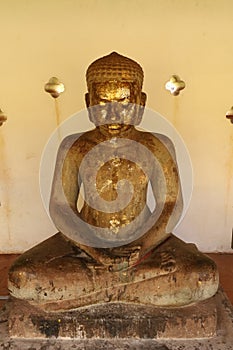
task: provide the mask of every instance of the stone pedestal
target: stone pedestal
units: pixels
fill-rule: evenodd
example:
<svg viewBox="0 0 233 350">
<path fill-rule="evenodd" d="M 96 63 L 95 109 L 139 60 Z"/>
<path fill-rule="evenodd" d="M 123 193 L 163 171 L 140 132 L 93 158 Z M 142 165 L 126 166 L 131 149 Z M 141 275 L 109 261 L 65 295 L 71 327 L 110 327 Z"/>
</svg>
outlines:
<svg viewBox="0 0 233 350">
<path fill-rule="evenodd" d="M 72 349 L 98 350 L 102 349 L 109 350 L 138 350 L 153 350 L 198 350 L 233 350 L 233 308 L 221 289 L 215 297 L 195 305 L 186 307 L 169 309 L 112 303 L 99 305 L 92 308 L 86 308 L 64 313 L 48 313 L 40 311 L 26 303 L 15 300 L 10 301 L 0 316 L 0 350 L 57 350 Z"/>
<path fill-rule="evenodd" d="M 192 306 L 188 306 L 180 308 L 161 308 L 131 304 L 115 303 L 107 303 L 79 309 L 74 311 L 64 312 L 47 313 L 37 308 L 22 300 L 12 299 L 10 303 L 9 326 L 9 333 L 11 337 L 24 338 L 52 338 L 50 337 L 73 339 L 128 339 L 132 338 L 139 339 L 166 339 L 177 338 L 194 339 L 209 338 L 216 335 L 217 325 L 217 309 L 214 297 L 206 301 L 200 302 Z"/>
</svg>

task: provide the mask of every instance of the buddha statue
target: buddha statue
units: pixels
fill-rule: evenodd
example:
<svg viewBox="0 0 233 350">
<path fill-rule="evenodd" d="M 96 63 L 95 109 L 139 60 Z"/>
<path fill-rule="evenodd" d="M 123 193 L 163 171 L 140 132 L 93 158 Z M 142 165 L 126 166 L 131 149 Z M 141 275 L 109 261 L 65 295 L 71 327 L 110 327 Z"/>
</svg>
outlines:
<svg viewBox="0 0 233 350">
<path fill-rule="evenodd" d="M 66 311 L 103 303 L 118 302 L 165 307 L 184 306 L 210 298 L 215 294 L 218 288 L 218 274 L 215 263 L 199 251 L 194 244 L 187 244 L 170 232 L 181 216 L 183 205 L 181 186 L 173 143 L 166 136 L 141 130 L 137 126 L 141 121 L 146 101 L 146 94 L 142 91 L 143 71 L 139 64 L 132 60 L 114 52 L 109 55 L 98 59 L 89 66 L 86 74 L 88 91 L 85 97 L 90 120 L 94 123 L 95 128 L 82 134 L 74 134 L 67 137 L 62 141 L 58 152 L 50 200 L 50 215 L 59 232 L 21 255 L 13 265 L 9 273 L 9 289 L 12 297 L 23 300 L 47 312 Z M 148 189 L 151 186 L 156 208 L 152 209 L 148 206 Z M 77 204 L 82 201 L 81 209 Z"/>
</svg>

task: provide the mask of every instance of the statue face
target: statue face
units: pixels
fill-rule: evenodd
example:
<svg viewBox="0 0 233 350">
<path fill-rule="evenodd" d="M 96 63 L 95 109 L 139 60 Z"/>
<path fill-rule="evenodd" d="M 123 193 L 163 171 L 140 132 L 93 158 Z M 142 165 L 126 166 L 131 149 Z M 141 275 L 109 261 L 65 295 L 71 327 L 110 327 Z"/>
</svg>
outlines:
<svg viewBox="0 0 233 350">
<path fill-rule="evenodd" d="M 145 104 L 146 95 L 142 93 L 140 87 L 135 83 L 113 81 L 115 82 L 97 83 L 93 83 L 89 93 L 86 97 L 87 106 L 89 107 L 89 116 L 91 121 L 97 126 L 111 133 L 117 133 L 128 128 L 132 125 L 136 125 L 140 123 L 143 112 L 143 107 Z"/>
</svg>

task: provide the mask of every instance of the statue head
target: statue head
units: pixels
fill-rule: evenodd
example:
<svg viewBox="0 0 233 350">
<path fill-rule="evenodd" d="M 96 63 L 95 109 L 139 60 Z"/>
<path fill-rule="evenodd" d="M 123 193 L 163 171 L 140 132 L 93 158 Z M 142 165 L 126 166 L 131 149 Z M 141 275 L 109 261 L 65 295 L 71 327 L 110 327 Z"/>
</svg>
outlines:
<svg viewBox="0 0 233 350">
<path fill-rule="evenodd" d="M 146 94 L 142 92 L 143 76 L 143 71 L 140 65 L 136 62 L 128 58 L 114 52 L 95 61 L 88 67 L 86 76 L 88 91 L 86 95 L 86 104 L 89 109 L 89 118 L 96 126 L 100 126 L 111 132 L 128 128 L 131 125 L 138 125 L 141 120 L 146 100 Z"/>
</svg>

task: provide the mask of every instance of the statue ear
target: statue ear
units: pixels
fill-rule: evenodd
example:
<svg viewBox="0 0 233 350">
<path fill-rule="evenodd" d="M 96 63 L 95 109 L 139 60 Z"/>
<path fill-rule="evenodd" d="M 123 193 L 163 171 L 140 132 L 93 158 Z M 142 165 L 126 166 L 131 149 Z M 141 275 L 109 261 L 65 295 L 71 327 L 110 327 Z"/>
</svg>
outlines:
<svg viewBox="0 0 233 350">
<path fill-rule="evenodd" d="M 86 93 L 85 96 L 86 107 L 88 108 L 90 105 L 90 98 L 89 93 Z"/>
<path fill-rule="evenodd" d="M 141 100 L 140 105 L 144 107 L 145 107 L 147 97 L 146 93 L 142 92 L 141 93 Z"/>
<path fill-rule="evenodd" d="M 94 123 L 94 119 L 92 115 L 92 107 L 90 107 L 90 95 L 91 94 L 87 93 L 85 95 L 85 100 L 88 113 L 88 114 L 90 121 Z"/>
<path fill-rule="evenodd" d="M 137 117 L 135 121 L 135 125 L 139 125 L 142 119 L 144 111 L 145 103 L 146 105 L 146 100 L 147 96 L 146 93 L 142 92 L 141 93 L 140 105 L 138 105 L 137 112 Z"/>
</svg>

